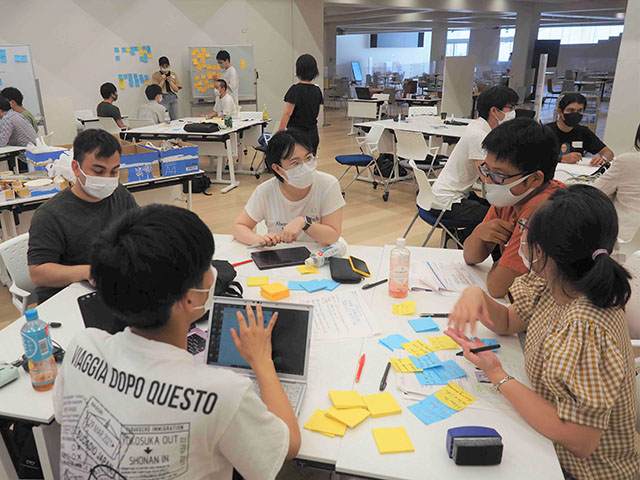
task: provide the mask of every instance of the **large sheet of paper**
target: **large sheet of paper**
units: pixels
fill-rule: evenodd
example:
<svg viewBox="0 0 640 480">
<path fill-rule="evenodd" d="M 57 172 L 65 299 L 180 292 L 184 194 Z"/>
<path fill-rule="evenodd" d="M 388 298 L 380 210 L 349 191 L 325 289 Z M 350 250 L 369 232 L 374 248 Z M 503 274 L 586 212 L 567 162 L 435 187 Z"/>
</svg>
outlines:
<svg viewBox="0 0 640 480">
<path fill-rule="evenodd" d="M 473 268 L 461 262 L 447 261 L 427 261 L 425 262 L 414 262 L 411 267 L 411 287 L 422 287 L 437 292 L 461 292 L 468 287 L 473 286 L 483 286 L 482 279 Z"/>
</svg>

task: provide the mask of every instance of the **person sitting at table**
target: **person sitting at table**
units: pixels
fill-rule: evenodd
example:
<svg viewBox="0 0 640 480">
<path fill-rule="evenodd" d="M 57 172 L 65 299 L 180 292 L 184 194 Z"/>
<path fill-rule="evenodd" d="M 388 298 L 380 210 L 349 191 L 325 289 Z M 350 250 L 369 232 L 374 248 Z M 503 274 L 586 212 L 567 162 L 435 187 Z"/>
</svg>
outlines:
<svg viewBox="0 0 640 480">
<path fill-rule="evenodd" d="M 469 236 L 475 226 L 482 221 L 490 206 L 486 200 L 478 196 L 472 189 L 479 176 L 477 166 L 484 160 L 486 153 L 482 147 L 482 142 L 488 133 L 500 124 L 515 117 L 515 106 L 519 100 L 518 94 L 512 89 L 504 86 L 495 86 L 480 94 L 477 101 L 478 118 L 469 123 L 432 187 L 435 198 L 429 213 L 437 218 L 445 208 L 442 219 L 468 222 L 472 225 L 470 228 L 458 229 L 457 234 L 461 244 Z"/>
<path fill-rule="evenodd" d="M 498 246 L 501 257 L 493 265 L 487 277 L 487 290 L 494 298 L 506 295 L 515 278 L 528 271 L 518 253 L 521 231 L 515 226 L 518 221 L 525 222 L 545 199 L 564 184 L 553 179 L 558 159 L 558 144 L 549 129 L 531 119 L 518 118 L 498 126 L 486 136 L 482 144 L 487 153 L 486 160 L 478 166 L 482 182 L 483 196 L 492 205 L 484 219 L 464 242 L 464 259 L 467 264 L 474 265 L 483 262 Z"/>
<path fill-rule="evenodd" d="M 232 228 L 232 233 L 237 240 L 248 245 L 257 244 L 272 246 L 281 242 L 290 243 L 295 241 L 314 242 L 329 245 L 339 240 L 342 227 L 342 208 L 345 204 L 337 179 L 330 174 L 316 171 L 317 161 L 312 152 L 312 146 L 306 133 L 293 129 L 280 131 L 273 135 L 268 144 L 266 152 L 266 164 L 275 177 L 264 182 L 256 188 Z M 253 231 L 257 224 L 264 220 L 268 233 L 262 236 Z"/>
<path fill-rule="evenodd" d="M 30 143 L 35 144 L 36 138 L 36 133 L 31 125 L 26 118 L 12 109 L 9 101 L 4 97 L 0 96 L 0 147 L 9 146 L 26 146 Z"/>
<path fill-rule="evenodd" d="M 79 134 L 74 141 L 72 167 L 76 180 L 72 187 L 57 194 L 37 209 L 30 226 L 27 259 L 31 279 L 35 285 L 39 304 L 43 302 L 70 284 L 90 279 L 89 263 L 90 247 L 97 234 L 111 221 L 126 211 L 138 207 L 129 190 L 119 184 L 119 173 L 121 146 L 117 139 L 106 131 L 98 129 L 89 129 Z"/>
<path fill-rule="evenodd" d="M 91 272 L 100 296 L 126 326 L 125 330 L 114 335 L 95 328 L 81 330 L 66 347 L 67 354 L 55 382 L 53 397 L 55 417 L 61 427 L 60 478 L 86 478 L 93 467 L 108 463 L 109 477 L 146 479 L 157 478 L 160 471 L 173 473 L 177 477 L 193 479 L 232 479 L 233 467 L 245 478 L 275 478 L 285 459 L 295 458 L 300 446 L 300 432 L 296 416 L 278 378 L 272 357 L 271 334 L 277 321 L 276 313 L 265 327 L 261 306 L 237 313 L 238 326 L 231 333 L 236 349 L 253 370 L 260 389 L 260 398 L 251 379 L 229 370 L 196 363 L 187 349 L 187 335 L 191 324 L 212 306 L 217 273 L 211 265 L 214 248 L 213 234 L 197 215 L 183 208 L 165 205 L 152 205 L 126 213 L 98 235 L 91 256 Z M 83 450 L 92 425 L 86 425 L 85 413 L 108 432 L 117 432 L 105 439 L 109 450 L 124 455 L 124 460 L 112 462 L 100 455 L 83 454 L 80 462 L 76 453 Z"/>
<path fill-rule="evenodd" d="M 167 112 L 165 108 L 161 103 L 162 99 L 162 91 L 160 86 L 156 84 L 151 84 L 145 88 L 145 95 L 149 101 L 139 106 L 137 113 L 137 118 L 142 119 L 149 119 L 155 124 L 160 124 L 164 122 Z"/>
<path fill-rule="evenodd" d="M 545 125 L 556 135 L 561 147 L 561 163 L 576 163 L 582 160 L 582 156 L 586 152 L 594 154 L 589 164 L 593 166 L 599 166 L 607 162 L 611 162 L 615 154 L 587 127 L 579 124 L 583 116 L 588 100 L 581 94 L 576 92 L 563 95 L 558 104 L 558 120 Z"/>
<path fill-rule="evenodd" d="M 225 80 L 219 79 L 216 82 L 216 89 L 217 95 L 214 107 L 214 113 L 207 115 L 207 118 L 222 117 L 229 115 L 233 117 L 237 115 L 237 106 L 232 96 L 227 93 L 227 84 Z"/>
<path fill-rule="evenodd" d="M 490 381 L 536 431 L 553 441 L 560 464 L 567 479 L 629 480 L 637 478 L 640 458 L 634 447 L 636 420 L 635 394 L 636 382 L 634 362 L 624 308 L 631 294 L 630 274 L 611 257 L 618 234 L 616 211 L 604 193 L 589 185 L 575 185 L 554 192 L 536 211 L 527 223 L 519 222 L 518 227 L 522 232 L 517 247 L 530 272 L 516 279 L 510 290 L 514 302 L 508 307 L 493 300 L 478 287 L 470 287 L 464 291 L 449 317 L 450 328 L 445 332 L 463 348 L 465 358 L 484 371 Z M 474 337 L 476 320 L 499 335 L 512 335 L 527 331 L 524 353 L 526 371 L 531 388 L 512 376 L 494 353 L 488 351 L 475 354 L 469 350 L 484 345 L 479 341 L 471 341 L 465 334 L 468 325 Z"/>
<path fill-rule="evenodd" d="M 22 105 L 23 101 L 23 94 L 17 88 L 13 87 L 7 87 L 0 91 L 0 96 L 2 96 L 9 100 L 12 109 L 26 118 L 33 127 L 37 134 L 38 131 L 38 124 L 36 119 L 34 115 Z"/>
<path fill-rule="evenodd" d="M 129 127 L 123 122 L 121 113 L 119 108 L 113 104 L 118 98 L 116 86 L 112 83 L 108 82 L 100 86 L 100 93 L 104 101 L 98 104 L 96 111 L 98 117 L 108 118 L 112 118 L 121 129 L 128 129 Z"/>
</svg>

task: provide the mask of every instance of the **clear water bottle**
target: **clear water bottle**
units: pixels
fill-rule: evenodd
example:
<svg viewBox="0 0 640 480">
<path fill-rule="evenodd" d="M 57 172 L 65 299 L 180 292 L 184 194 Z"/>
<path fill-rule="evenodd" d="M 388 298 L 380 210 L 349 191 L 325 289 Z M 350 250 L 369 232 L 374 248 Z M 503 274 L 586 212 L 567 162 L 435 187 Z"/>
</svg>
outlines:
<svg viewBox="0 0 640 480">
<path fill-rule="evenodd" d="M 404 298 L 408 296 L 409 283 L 410 261 L 410 253 L 406 246 L 406 240 L 403 238 L 397 238 L 396 243 L 396 247 L 391 251 L 390 258 L 389 291 L 389 296 L 396 298 Z"/>
<path fill-rule="evenodd" d="M 21 335 L 29 368 L 33 388 L 37 391 L 47 391 L 53 388 L 55 379 L 57 375 L 57 367 L 53 353 L 53 349 L 48 324 L 39 319 L 37 309 L 30 309 L 25 312 L 26 322 L 21 329 Z"/>
<path fill-rule="evenodd" d="M 305 260 L 305 264 L 308 265 L 320 267 L 326 264 L 330 257 L 338 256 L 342 256 L 346 254 L 347 250 L 347 244 L 342 237 L 337 242 L 313 253 Z"/>
</svg>

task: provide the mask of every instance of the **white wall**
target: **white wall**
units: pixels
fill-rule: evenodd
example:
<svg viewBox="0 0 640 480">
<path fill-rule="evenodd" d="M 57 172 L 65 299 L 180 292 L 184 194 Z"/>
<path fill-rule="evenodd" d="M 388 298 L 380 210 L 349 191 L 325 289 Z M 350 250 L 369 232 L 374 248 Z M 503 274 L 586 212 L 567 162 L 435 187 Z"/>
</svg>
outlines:
<svg viewBox="0 0 640 480">
<path fill-rule="evenodd" d="M 476 56 L 476 68 L 478 73 L 487 70 L 497 70 L 497 64 L 500 39 L 500 28 L 475 28 L 471 30 L 469 44 L 469 55 Z"/>
<path fill-rule="evenodd" d="M 46 112 L 47 105 L 59 105 L 69 98 L 74 110 L 94 109 L 100 100 L 99 87 L 106 80 L 118 85 L 118 73 L 151 73 L 157 69 L 157 59 L 164 54 L 170 58 L 173 69 L 179 74 L 185 87 L 179 95 L 181 116 L 191 114 L 187 67 L 189 45 L 254 44 L 255 65 L 260 77 L 258 81 L 258 104 L 266 103 L 271 117 L 279 118 L 283 110 L 283 95 L 294 80 L 295 60 L 299 53 L 312 53 L 317 59 L 321 73 L 323 69 L 323 3 L 315 0 L 231 0 L 214 2 L 207 0 L 30 0 L 12 3 L 11 22 L 6 22 L 0 32 L 0 44 L 30 44 L 36 76 L 39 79 L 47 117 L 60 117 L 52 112 Z M 125 61 L 115 62 L 114 46 L 151 45 L 153 57 L 148 64 L 138 63 L 135 70 L 124 68 Z M 135 116 L 139 104 L 145 101 L 144 88 L 129 88 L 128 84 L 119 94 L 118 106 L 124 114 Z M 73 139 L 56 135 L 54 143 L 68 143 Z M 56 124 L 48 123 L 49 131 L 56 131 Z"/>
<path fill-rule="evenodd" d="M 604 71 L 614 71 L 615 69 L 619 50 L 620 50 L 621 36 L 620 36 L 601 41 L 596 44 L 561 45 L 559 51 L 557 72 L 563 74 L 566 69 L 581 69 Z"/>
<path fill-rule="evenodd" d="M 341 35 L 337 36 L 336 57 L 336 76 L 352 77 L 351 61 L 359 61 L 364 76 L 369 73 L 368 66 L 371 57 L 374 71 L 387 71 L 385 67 L 386 62 L 392 62 L 392 70 L 397 72 L 397 64 L 401 65 L 401 70 L 405 72 L 405 76 L 416 76 L 428 71 L 429 67 L 431 43 L 431 32 L 425 32 L 423 47 L 387 48 L 369 48 L 370 35 L 364 34 Z"/>
</svg>

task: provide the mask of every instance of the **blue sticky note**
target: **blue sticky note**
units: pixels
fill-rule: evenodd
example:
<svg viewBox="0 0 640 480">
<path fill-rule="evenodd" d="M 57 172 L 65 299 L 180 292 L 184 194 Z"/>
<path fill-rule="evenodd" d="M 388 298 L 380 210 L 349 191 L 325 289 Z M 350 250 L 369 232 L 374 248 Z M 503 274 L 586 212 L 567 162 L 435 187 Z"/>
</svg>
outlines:
<svg viewBox="0 0 640 480">
<path fill-rule="evenodd" d="M 442 365 L 442 363 L 435 353 L 431 353 L 427 354 L 420 357 L 409 356 L 413 363 L 417 368 L 425 369 L 432 368 Z"/>
<path fill-rule="evenodd" d="M 2 81 L 1 77 L 0 80 L 0 86 L 3 84 Z"/>
<path fill-rule="evenodd" d="M 498 340 L 493 338 L 478 338 L 477 340 L 478 340 L 482 342 L 486 345 L 488 346 L 492 345 L 496 345 L 498 344 Z M 470 337 L 470 340 L 475 341 L 476 341 L 476 339 L 474 337 Z"/>
<path fill-rule="evenodd" d="M 446 380 L 451 380 L 467 376 L 466 371 L 459 366 L 454 360 L 450 360 L 443 362 L 440 366 L 433 368 L 439 376 Z"/>
<path fill-rule="evenodd" d="M 7 59 L 6 56 L 1 56 L 0 59 L 0 63 L 7 63 Z"/>
<path fill-rule="evenodd" d="M 298 281 L 289 281 L 288 284 L 288 288 L 289 290 L 306 291 L 304 287 L 300 284 L 302 283 Z"/>
<path fill-rule="evenodd" d="M 447 418 L 453 415 L 456 411 L 449 407 L 439 400 L 433 395 L 432 395 L 417 403 L 408 407 L 413 414 L 424 423 L 428 425 Z"/>
<path fill-rule="evenodd" d="M 380 340 L 379 339 L 379 343 L 384 346 L 393 351 L 395 349 L 402 349 L 402 344 L 410 341 L 401 335 L 394 334 L 386 337 Z"/>
<path fill-rule="evenodd" d="M 430 317 L 420 318 L 408 320 L 410 324 L 414 331 L 419 333 L 421 332 L 438 331 L 439 328 L 435 321 Z"/>
<path fill-rule="evenodd" d="M 14 55 L 14 62 L 20 62 L 21 60 L 21 56 L 19 55 Z"/>
<path fill-rule="evenodd" d="M 448 385 L 449 381 L 440 376 L 437 371 L 438 367 L 431 368 L 425 369 L 421 372 L 415 372 L 416 377 L 421 385 Z"/>
<path fill-rule="evenodd" d="M 148 60 L 146 56 L 142 56 L 141 58 L 140 56 L 140 61 L 143 63 L 148 63 Z"/>
<path fill-rule="evenodd" d="M 119 53 L 119 49 L 118 47 L 114 47 L 114 53 Z"/>
<path fill-rule="evenodd" d="M 320 290 L 324 290 L 326 288 L 325 287 L 319 280 L 315 279 L 313 280 L 304 282 L 300 282 L 302 286 L 307 292 L 312 293 Z"/>
<path fill-rule="evenodd" d="M 145 76 L 145 81 L 148 81 L 149 79 L 149 75 L 146 75 L 145 73 L 144 78 Z"/>
<path fill-rule="evenodd" d="M 120 56 L 115 56 L 115 60 L 118 61 L 120 61 Z"/>
<path fill-rule="evenodd" d="M 132 74 L 129 73 L 128 76 L 129 86 L 131 89 L 134 85 L 134 83 Z"/>
<path fill-rule="evenodd" d="M 332 291 L 336 289 L 341 284 L 338 282 L 336 282 L 332 280 L 326 279 L 322 279 L 324 280 L 320 280 L 320 282 L 324 287 L 327 290 Z"/>
<path fill-rule="evenodd" d="M 118 74 L 118 79 L 121 80 L 123 79 L 123 75 L 122 74 Z"/>
<path fill-rule="evenodd" d="M 139 79 L 137 74 L 135 74 L 134 77 L 135 87 L 139 87 L 140 85 Z"/>
</svg>

